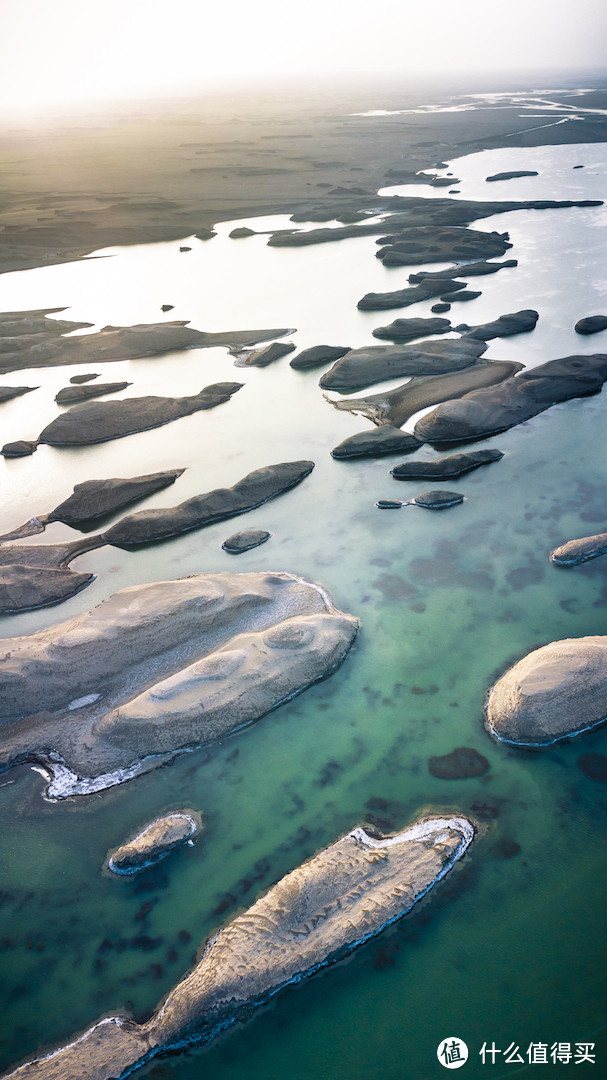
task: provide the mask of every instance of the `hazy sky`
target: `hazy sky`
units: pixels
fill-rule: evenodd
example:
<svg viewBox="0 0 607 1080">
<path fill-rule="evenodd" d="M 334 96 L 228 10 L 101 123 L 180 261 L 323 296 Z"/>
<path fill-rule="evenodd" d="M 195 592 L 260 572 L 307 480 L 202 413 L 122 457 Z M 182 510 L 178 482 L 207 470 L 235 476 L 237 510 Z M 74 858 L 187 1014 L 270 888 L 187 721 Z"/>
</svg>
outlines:
<svg viewBox="0 0 607 1080">
<path fill-rule="evenodd" d="M 2 47 L 0 66 L 0 109 L 6 114 L 72 104 L 134 96 L 178 95 L 191 89 L 250 84 L 309 73 L 311 78 L 360 72 L 409 75 L 515 69 L 539 70 L 562 67 L 604 68 L 607 49 L 607 4 L 602 0 L 380 0 L 375 3 L 364 0 L 269 0 L 0 0 Z"/>
</svg>

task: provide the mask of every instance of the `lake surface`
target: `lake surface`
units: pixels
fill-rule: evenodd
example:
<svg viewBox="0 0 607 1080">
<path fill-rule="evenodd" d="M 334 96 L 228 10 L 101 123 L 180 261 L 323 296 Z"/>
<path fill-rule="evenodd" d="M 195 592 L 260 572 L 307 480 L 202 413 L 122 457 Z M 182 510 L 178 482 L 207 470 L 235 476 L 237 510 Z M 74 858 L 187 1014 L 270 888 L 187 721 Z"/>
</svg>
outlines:
<svg viewBox="0 0 607 1080">
<path fill-rule="evenodd" d="M 45 802 L 43 777 L 27 766 L 0 776 L 2 1068 L 72 1036 L 104 1014 L 149 1012 L 187 971 L 207 937 L 290 870 L 358 823 L 400 829 L 425 809 L 476 814 L 484 829 L 461 864 L 405 919 L 340 963 L 292 989 L 211 1046 L 150 1064 L 140 1076 L 178 1080 L 421 1080 L 443 1074 L 435 1048 L 453 1034 L 469 1044 L 465 1077 L 534 1076 L 537 1066 L 481 1062 L 483 1042 L 504 1050 L 517 1043 L 524 1059 L 529 1043 L 596 1042 L 597 1075 L 606 1062 L 604 878 L 607 830 L 605 785 L 584 776 L 577 763 L 581 753 L 607 753 L 607 729 L 535 754 L 492 742 L 482 724 L 483 700 L 496 675 L 534 647 L 559 638 L 607 632 L 607 559 L 567 571 L 552 566 L 547 554 L 558 542 L 607 529 L 606 393 L 562 404 L 483 444 L 504 451 L 503 461 L 447 484 L 467 496 L 463 504 L 441 514 L 410 507 L 391 514 L 374 509 L 377 498 L 408 498 L 432 485 L 396 483 L 388 473 L 400 458 L 339 463 L 329 450 L 368 422 L 332 408 L 318 388 L 319 371 L 295 372 L 286 357 L 267 369 L 237 369 L 225 349 L 208 349 L 105 365 L 16 372 L 1 378 L 4 385 L 36 384 L 40 390 L 2 406 L 3 440 L 34 437 L 58 412 L 53 396 L 77 372 L 99 370 L 102 381 L 131 380 L 126 396 L 192 393 L 217 380 L 245 383 L 230 403 L 149 432 L 75 451 L 41 446 L 32 458 L 0 462 L 4 532 L 58 504 L 82 480 L 187 467 L 178 483 L 141 505 L 169 506 L 271 463 L 310 457 L 317 467 L 300 487 L 246 515 L 141 551 L 104 548 L 81 557 L 71 567 L 98 575 L 90 587 L 60 606 L 0 619 L 3 638 L 65 622 L 126 585 L 208 571 L 288 570 L 324 584 L 338 606 L 362 620 L 357 644 L 336 674 L 241 733 L 116 788 L 85 798 Z M 371 329 L 400 315 L 430 315 L 431 300 L 404 313 L 361 313 L 355 307 L 363 293 L 403 287 L 412 268 L 384 269 L 371 236 L 297 249 L 268 248 L 264 236 L 230 241 L 228 221 L 211 241 L 185 240 L 99 252 L 103 258 L 0 276 L 0 311 L 69 305 L 63 317 L 115 325 L 160 321 L 163 302 L 176 305 L 167 315 L 206 330 L 291 326 L 296 346 L 372 344 Z M 471 280 L 483 296 L 450 312 L 451 321 L 481 322 L 529 306 L 541 314 L 535 332 L 489 343 L 488 357 L 535 365 L 559 356 L 607 351 L 607 333 L 581 338 L 572 327 L 584 315 L 607 312 L 606 207 L 508 213 L 473 226 L 509 232 L 518 268 Z M 607 151 L 600 145 L 488 151 L 449 164 L 464 198 L 606 198 Z M 154 816 L 181 807 L 201 811 L 206 828 L 195 846 L 129 880 L 101 873 L 107 853 Z M 489 759 L 490 773 L 478 779 L 442 781 L 428 773 L 428 757 L 471 746 Z M 220 544 L 239 527 L 269 529 L 270 542 L 233 560 Z M 487 174 L 517 168 L 538 169 L 540 176 L 487 185 Z M 81 535 L 57 523 L 30 543 L 50 543 Z M 545 1070 L 552 1076 L 587 1075 L 572 1062 Z M 259 230 L 287 226 L 285 217 L 243 222 Z M 417 186 L 409 194 L 434 195 L 433 189 Z M 437 456 L 425 446 L 418 458 Z"/>
</svg>

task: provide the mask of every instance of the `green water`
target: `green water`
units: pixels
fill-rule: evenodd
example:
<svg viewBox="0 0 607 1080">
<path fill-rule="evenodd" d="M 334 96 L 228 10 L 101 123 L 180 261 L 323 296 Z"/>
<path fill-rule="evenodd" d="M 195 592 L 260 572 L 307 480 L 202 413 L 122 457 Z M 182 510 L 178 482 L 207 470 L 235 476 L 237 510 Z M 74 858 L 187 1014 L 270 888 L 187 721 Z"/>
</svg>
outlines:
<svg viewBox="0 0 607 1080">
<path fill-rule="evenodd" d="M 186 973 L 207 937 L 295 866 L 359 822 L 399 829 L 426 808 L 474 813 L 482 831 L 463 861 L 412 914 L 341 963 L 284 992 L 254 1018 L 206 1048 L 151 1063 L 140 1076 L 224 1080 L 420 1080 L 445 1074 L 435 1056 L 439 1041 L 455 1034 L 471 1049 L 461 1076 L 585 1076 L 592 1066 L 481 1064 L 482 1042 L 526 1050 L 530 1042 L 596 1042 L 596 1076 L 605 1073 L 605 785 L 586 777 L 576 763 L 581 753 L 607 753 L 607 729 L 541 753 L 521 752 L 490 740 L 482 725 L 483 697 L 499 672 L 534 647 L 560 637 L 607 633 L 607 560 L 565 571 L 549 564 L 547 552 L 560 541 L 606 529 L 606 394 L 565 403 L 486 443 L 505 452 L 502 461 L 447 485 L 467 496 L 463 504 L 443 513 L 375 510 L 376 498 L 408 498 L 424 486 L 394 482 L 388 471 L 399 459 L 334 463 L 329 449 L 366 422 L 330 408 L 317 387 L 318 372 L 295 373 L 284 359 L 266 370 L 237 370 L 222 349 L 103 366 L 103 379 L 132 378 L 128 393 L 193 391 L 212 381 L 234 377 L 247 383 L 229 404 L 160 429 L 76 452 L 43 447 L 30 459 L 2 463 L 3 530 L 57 504 L 77 480 L 188 465 L 185 475 L 148 505 L 169 505 L 270 462 L 311 456 L 317 468 L 299 488 L 245 516 L 138 553 L 101 548 L 72 565 L 98 574 L 92 586 L 61 606 L 1 620 L 5 638 L 62 622 L 128 584 L 202 571 L 284 569 L 323 583 L 338 606 L 361 617 L 361 631 L 352 652 L 336 674 L 238 735 L 114 789 L 86 798 L 47 803 L 42 776 L 25 767 L 0 775 L 2 1069 L 74 1035 L 101 1016 L 124 1011 L 141 1018 Z M 227 241 L 225 230 L 211 245 L 176 258 L 178 244 L 128 249 L 112 259 L 3 277 L 3 309 L 73 303 L 71 315 L 100 323 L 157 320 L 158 302 L 184 295 L 173 314 L 206 329 L 246 326 L 298 326 L 297 344 L 365 344 L 381 317 L 358 314 L 354 303 L 365 290 L 402 287 L 410 270 L 388 272 L 373 258 L 374 244 L 365 239 L 287 252 L 266 248 L 261 240 Z M 606 350 L 600 339 L 580 339 L 572 330 L 578 317 L 607 310 L 601 253 L 607 212 L 576 210 L 504 215 L 481 225 L 510 231 L 519 268 L 479 280 L 483 297 L 452 312 L 453 320 L 479 321 L 532 305 L 541 313 L 536 332 L 490 345 L 490 357 L 534 363 L 570 353 Z M 106 853 L 158 813 L 181 808 L 199 809 L 206 825 L 198 843 L 130 880 L 101 873 Z M 6 437 L 31 437 L 56 413 L 52 398 L 72 369 L 4 376 L 4 382 L 41 384 L 42 390 L 6 405 Z M 560 176 L 554 197 L 569 197 L 565 171 L 585 161 L 583 197 L 600 197 L 607 188 L 601 148 L 565 147 L 525 152 Z M 491 770 L 481 778 L 446 781 L 429 774 L 428 757 L 471 746 L 487 757 Z M 234 561 L 219 546 L 239 526 L 268 528 L 273 539 Z M 486 173 L 524 166 L 503 150 L 486 155 Z M 76 535 L 56 524 L 37 543 Z M 204 306 L 215 288 L 215 323 Z M 243 282 L 256 269 L 252 299 Z M 247 269 L 235 280 L 239 258 Z"/>
</svg>

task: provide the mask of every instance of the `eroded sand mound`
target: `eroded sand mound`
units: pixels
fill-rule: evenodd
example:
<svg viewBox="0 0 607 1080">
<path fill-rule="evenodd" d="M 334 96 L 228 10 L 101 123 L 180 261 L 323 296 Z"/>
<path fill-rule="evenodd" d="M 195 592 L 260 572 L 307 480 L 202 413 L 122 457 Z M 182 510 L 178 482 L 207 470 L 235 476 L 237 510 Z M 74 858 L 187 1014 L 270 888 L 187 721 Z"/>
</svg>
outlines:
<svg viewBox="0 0 607 1080">
<path fill-rule="evenodd" d="M 445 874 L 464 853 L 474 838 L 474 825 L 464 817 L 436 818 L 421 821 L 394 837 L 375 841 L 359 827 L 280 880 L 268 893 L 211 939 L 193 973 L 178 983 L 152 1018 L 142 1025 L 117 1017 L 103 1020 L 77 1040 L 53 1054 L 22 1066 L 10 1075 L 25 1080 L 72 1080 L 76 1077 L 101 1080 L 120 1077 L 164 1050 L 208 1039 L 290 984 L 345 954 L 407 912 Z"/>
<path fill-rule="evenodd" d="M 135 837 L 112 852 L 108 860 L 108 869 L 119 875 L 131 875 L 167 857 L 172 851 L 188 842 L 192 843 L 191 838 L 203 827 L 200 815 L 193 812 L 177 812 L 157 819 L 149 824 Z"/>
<path fill-rule="evenodd" d="M 438 402 L 446 402 L 445 409 L 457 405 L 456 399 L 464 395 L 471 396 L 471 391 L 492 386 L 505 380 L 512 381 L 511 377 L 522 367 L 517 362 L 497 361 L 469 367 L 463 371 L 412 379 L 407 383 L 395 389 L 368 396 L 331 401 L 335 408 L 364 416 L 379 426 L 386 424 L 399 428 L 418 411 Z M 423 426 L 424 417 L 416 426 L 415 435 L 420 442 L 433 441 L 426 438 Z M 439 412 L 438 408 L 429 415 L 434 416 Z"/>
<path fill-rule="evenodd" d="M 48 792 L 55 797 L 97 790 L 123 781 L 156 766 L 179 751 L 209 742 L 257 719 L 333 671 L 346 655 L 358 630 L 357 620 L 336 610 L 322 589 L 287 573 L 225 574 L 204 575 L 134 587 L 118 592 L 92 610 L 58 626 L 26 637 L 6 639 L 0 669 L 0 726 L 2 730 L 1 764 L 24 759 L 44 762 L 53 778 Z"/>
<path fill-rule="evenodd" d="M 195 330 L 183 321 L 143 324 L 124 327 L 108 326 L 95 333 L 65 337 L 66 333 L 82 328 L 90 327 L 91 323 L 81 323 L 50 319 L 46 316 L 63 309 L 0 313 L 0 336 L 3 340 L 0 350 L 0 372 L 4 373 L 25 368 L 54 366 L 81 363 L 100 363 L 158 355 L 175 350 L 221 346 L 248 346 L 283 336 L 289 331 L 285 328 L 253 331 L 230 331 L 211 333 Z"/>
<path fill-rule="evenodd" d="M 365 387 L 394 377 L 436 375 L 460 370 L 474 365 L 487 348 L 484 343 L 470 339 L 446 339 L 442 341 L 423 341 L 414 345 L 372 346 L 351 350 L 335 363 L 332 368 L 321 377 L 320 386 L 325 389 L 348 390 Z M 430 320 L 402 320 L 419 324 Z M 446 320 L 436 320 L 447 323 L 446 329 L 450 328 Z"/>
<path fill-rule="evenodd" d="M 591 536 L 573 539 L 556 548 L 551 552 L 550 557 L 555 564 L 565 566 L 577 565 L 607 553 L 607 531 Z"/>
<path fill-rule="evenodd" d="M 547 409 L 554 404 L 573 398 L 598 393 L 607 377 L 607 354 L 575 355 L 549 361 L 506 380 L 498 387 L 481 388 L 469 393 L 459 401 L 448 400 L 420 419 L 415 426 L 415 434 L 420 440 L 438 444 L 473 440 L 507 430 Z"/>
<path fill-rule="evenodd" d="M 554 642 L 530 653 L 506 672 L 490 691 L 486 707 L 486 727 L 499 739 L 523 746 L 544 746 L 591 729 L 607 719 L 607 636 L 593 636 Z"/>
<path fill-rule="evenodd" d="M 227 401 L 244 384 L 227 382 L 210 385 L 204 388 L 196 395 L 177 397 L 150 396 L 108 401 L 88 401 L 75 406 L 59 416 L 44 428 L 39 437 L 39 442 L 57 446 L 86 445 L 106 441 L 160 426 L 198 411 L 212 408 Z"/>
</svg>

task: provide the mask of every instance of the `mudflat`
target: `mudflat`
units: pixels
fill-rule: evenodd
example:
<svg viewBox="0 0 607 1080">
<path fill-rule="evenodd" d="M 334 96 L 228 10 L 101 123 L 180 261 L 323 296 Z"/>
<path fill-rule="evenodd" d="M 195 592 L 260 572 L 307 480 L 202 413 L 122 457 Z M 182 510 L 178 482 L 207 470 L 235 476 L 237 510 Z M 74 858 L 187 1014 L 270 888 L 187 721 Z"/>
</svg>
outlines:
<svg viewBox="0 0 607 1080">
<path fill-rule="evenodd" d="M 212 242 L 214 223 L 257 214 L 313 210 L 320 221 L 355 214 L 377 203 L 377 189 L 447 159 L 488 148 L 606 141 L 607 117 L 597 112 L 576 123 L 545 127 L 545 117 L 521 116 L 517 105 L 458 112 L 406 112 L 380 118 L 355 114 L 376 109 L 412 110 L 436 98 L 437 88 L 379 88 L 344 86 L 340 88 L 269 93 L 229 94 L 139 108 L 137 113 L 88 117 L 84 128 L 80 118 L 5 130 L 2 134 L 6 153 L 0 166 L 0 237 L 0 272 L 69 261 L 109 246 L 170 240 L 197 235 Z M 606 91 L 593 93 L 593 106 L 605 108 Z M 570 100 L 567 91 L 552 92 L 552 100 Z"/>
</svg>

